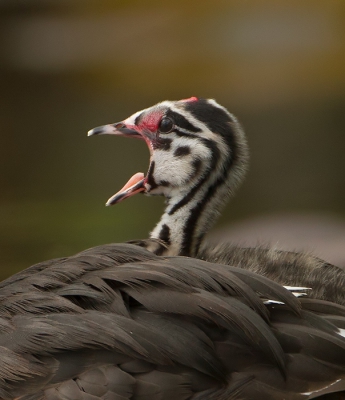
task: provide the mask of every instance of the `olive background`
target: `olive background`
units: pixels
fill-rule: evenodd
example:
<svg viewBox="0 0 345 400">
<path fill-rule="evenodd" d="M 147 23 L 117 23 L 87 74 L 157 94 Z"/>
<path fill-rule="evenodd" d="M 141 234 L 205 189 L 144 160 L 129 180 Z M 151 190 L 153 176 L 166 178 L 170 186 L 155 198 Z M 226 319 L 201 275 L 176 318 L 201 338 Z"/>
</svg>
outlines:
<svg viewBox="0 0 345 400">
<path fill-rule="evenodd" d="M 137 171 L 147 171 L 149 154 L 145 144 L 139 141 L 108 136 L 87 138 L 86 132 L 93 127 L 122 120 L 136 111 L 166 99 L 179 99 L 194 96 L 214 98 L 236 115 L 245 127 L 251 150 L 251 164 L 247 179 L 216 225 L 220 228 L 260 216 L 289 213 L 329 215 L 337 221 L 345 220 L 345 2 L 341 0 L 251 1 L 206 1 L 198 0 L 166 2 L 159 1 L 47 0 L 1 0 L 0 5 L 0 130 L 0 278 L 45 259 L 70 255 L 85 248 L 105 243 L 147 237 L 162 212 L 164 199 L 139 195 L 113 207 L 104 207 L 105 201 L 126 183 L 127 179 Z"/>
</svg>

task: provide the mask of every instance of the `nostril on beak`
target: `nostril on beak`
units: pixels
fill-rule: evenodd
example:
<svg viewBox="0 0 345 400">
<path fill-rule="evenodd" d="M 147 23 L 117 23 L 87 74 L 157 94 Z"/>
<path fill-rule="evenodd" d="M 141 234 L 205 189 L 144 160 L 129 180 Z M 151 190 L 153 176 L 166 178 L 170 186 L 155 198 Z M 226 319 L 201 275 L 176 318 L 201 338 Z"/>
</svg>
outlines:
<svg viewBox="0 0 345 400">
<path fill-rule="evenodd" d="M 120 122 L 116 123 L 112 125 L 117 129 L 126 128 L 126 125 L 124 123 Z"/>
</svg>

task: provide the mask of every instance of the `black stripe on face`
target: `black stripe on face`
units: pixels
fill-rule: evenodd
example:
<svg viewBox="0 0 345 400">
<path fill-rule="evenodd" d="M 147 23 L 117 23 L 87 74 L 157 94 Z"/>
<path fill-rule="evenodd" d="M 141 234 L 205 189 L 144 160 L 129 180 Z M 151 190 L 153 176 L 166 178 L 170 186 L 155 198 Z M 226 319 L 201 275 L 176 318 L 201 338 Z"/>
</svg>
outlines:
<svg viewBox="0 0 345 400">
<path fill-rule="evenodd" d="M 183 157 L 189 155 L 191 152 L 191 150 L 189 146 L 180 146 L 175 149 L 174 154 L 175 157 Z"/>
<path fill-rule="evenodd" d="M 193 125 L 182 115 L 170 109 L 168 109 L 165 115 L 167 118 L 171 118 L 175 125 L 180 128 L 194 133 L 201 132 L 201 129 Z"/>
<path fill-rule="evenodd" d="M 174 131 L 175 134 L 179 137 L 184 137 L 195 138 L 199 139 L 199 135 L 198 137 L 196 134 L 188 133 L 187 133 L 180 131 L 177 127 Z"/>
<path fill-rule="evenodd" d="M 162 228 L 159 234 L 159 239 L 160 239 L 168 245 L 172 244 L 171 243 L 170 236 L 170 229 L 168 225 L 164 224 L 163 224 Z"/>
<path fill-rule="evenodd" d="M 212 132 L 220 135 L 224 140 L 230 149 L 233 160 L 237 155 L 233 131 L 233 124 L 234 122 L 230 115 L 223 109 L 215 106 L 204 99 L 200 99 L 195 102 L 185 102 L 185 109 L 209 128 Z"/>
<path fill-rule="evenodd" d="M 207 126 L 212 132 L 221 134 L 224 137 L 228 135 L 229 129 L 229 123 L 233 121 L 230 116 L 226 111 L 219 107 L 215 106 L 204 99 L 200 99 L 196 102 L 185 102 L 185 109 L 190 113 L 198 120 Z"/>
</svg>

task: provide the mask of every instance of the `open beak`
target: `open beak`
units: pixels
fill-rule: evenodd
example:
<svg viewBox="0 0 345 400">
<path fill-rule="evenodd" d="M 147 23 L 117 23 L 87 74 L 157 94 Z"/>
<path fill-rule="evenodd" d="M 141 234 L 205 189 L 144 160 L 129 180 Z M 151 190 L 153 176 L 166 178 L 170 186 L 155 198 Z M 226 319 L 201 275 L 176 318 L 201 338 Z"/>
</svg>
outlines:
<svg viewBox="0 0 345 400">
<path fill-rule="evenodd" d="M 106 206 L 114 205 L 129 197 L 141 192 L 145 192 L 146 188 L 145 187 L 146 179 L 144 173 L 140 172 L 133 175 L 121 190 L 108 199 Z M 108 134 L 127 137 L 131 137 L 141 139 L 146 141 L 144 137 L 137 131 L 135 129 L 129 128 L 122 122 L 111 124 L 97 127 L 88 131 L 88 136 L 99 135 L 104 134 Z"/>
</svg>

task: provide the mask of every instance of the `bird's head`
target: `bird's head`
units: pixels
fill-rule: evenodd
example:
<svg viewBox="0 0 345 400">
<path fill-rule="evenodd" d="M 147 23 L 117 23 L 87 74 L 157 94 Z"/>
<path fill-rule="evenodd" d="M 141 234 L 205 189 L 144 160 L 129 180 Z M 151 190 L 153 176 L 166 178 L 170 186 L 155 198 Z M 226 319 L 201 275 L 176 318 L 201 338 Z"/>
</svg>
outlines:
<svg viewBox="0 0 345 400">
<path fill-rule="evenodd" d="M 137 138 L 145 141 L 150 151 L 150 162 L 147 174 L 139 173 L 132 176 L 123 188 L 108 200 L 107 205 L 115 204 L 139 192 L 151 195 L 164 195 L 167 199 L 184 197 L 194 189 L 204 187 L 203 183 L 208 182 L 208 186 L 220 179 L 225 179 L 230 168 L 234 177 L 232 185 L 237 187 L 237 181 L 241 180 L 247 159 L 247 147 L 242 131 L 236 119 L 228 111 L 213 100 L 208 100 L 195 97 L 178 101 L 164 101 L 134 114 L 121 122 L 98 127 L 89 131 L 87 135 L 107 134 Z"/>
</svg>

